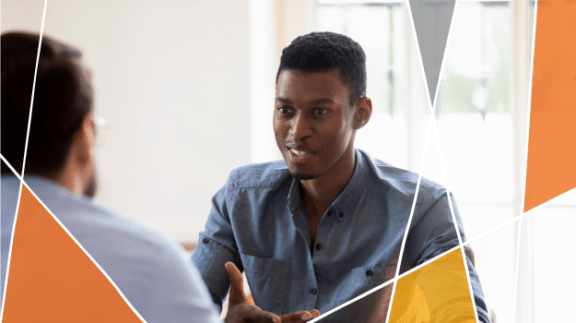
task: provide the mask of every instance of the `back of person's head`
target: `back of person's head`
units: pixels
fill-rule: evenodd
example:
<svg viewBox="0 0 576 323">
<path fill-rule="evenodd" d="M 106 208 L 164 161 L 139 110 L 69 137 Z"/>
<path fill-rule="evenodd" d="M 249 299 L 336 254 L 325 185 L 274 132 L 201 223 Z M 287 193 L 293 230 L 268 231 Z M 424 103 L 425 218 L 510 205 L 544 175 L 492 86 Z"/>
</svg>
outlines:
<svg viewBox="0 0 576 323">
<path fill-rule="evenodd" d="M 365 54 L 360 45 L 348 37 L 340 34 L 329 32 L 315 32 L 300 36 L 293 40 L 289 46 L 283 49 L 280 64 L 277 75 L 277 80 L 282 70 L 294 70 L 305 73 L 314 72 L 323 72 L 339 68 L 342 81 L 347 85 L 350 90 L 350 105 L 354 105 L 359 99 L 365 96 L 366 92 L 366 59 Z"/>
<path fill-rule="evenodd" d="M 25 172 L 45 175 L 57 173 L 63 166 L 76 131 L 81 127 L 83 120 L 92 110 L 93 100 L 92 89 L 87 72 L 80 63 L 81 51 L 44 35 L 41 46 L 36 81 L 30 133 L 28 143 Z M 1 153 L 17 172 L 21 173 L 23 161 L 37 55 L 40 37 L 36 34 L 17 32 L 1 34 Z M 2 173 L 10 171 L 3 163 Z"/>
</svg>

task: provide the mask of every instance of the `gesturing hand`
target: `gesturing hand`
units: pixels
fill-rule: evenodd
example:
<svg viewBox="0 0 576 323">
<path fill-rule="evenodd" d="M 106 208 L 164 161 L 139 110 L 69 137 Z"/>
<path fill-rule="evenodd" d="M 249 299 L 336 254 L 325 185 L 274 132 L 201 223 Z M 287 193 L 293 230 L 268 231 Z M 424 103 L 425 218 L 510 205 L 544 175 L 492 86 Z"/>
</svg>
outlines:
<svg viewBox="0 0 576 323">
<path fill-rule="evenodd" d="M 320 314 L 318 310 L 314 309 L 315 310 L 297 312 L 283 315 L 280 317 L 282 323 L 296 323 L 307 322 L 312 319 L 318 317 Z"/>
<path fill-rule="evenodd" d="M 264 311 L 254 304 L 249 303 L 248 299 L 245 294 L 243 288 L 243 278 L 240 272 L 233 263 L 227 262 L 225 266 L 229 274 L 231 283 L 228 310 L 225 320 L 226 323 L 289 323 L 296 323 L 305 322 L 320 315 L 317 310 L 298 312 L 284 315 L 280 317 L 273 313 Z"/>
</svg>

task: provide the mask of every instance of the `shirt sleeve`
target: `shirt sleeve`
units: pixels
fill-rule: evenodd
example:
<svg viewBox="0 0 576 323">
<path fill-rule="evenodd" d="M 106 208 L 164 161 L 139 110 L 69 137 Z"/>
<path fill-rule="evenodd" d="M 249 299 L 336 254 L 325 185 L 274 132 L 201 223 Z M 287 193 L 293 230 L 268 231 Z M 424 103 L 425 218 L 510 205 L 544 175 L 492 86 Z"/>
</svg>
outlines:
<svg viewBox="0 0 576 323">
<path fill-rule="evenodd" d="M 217 309 L 211 301 L 209 294 L 201 278 L 196 269 L 189 261 L 182 247 L 176 241 L 169 241 L 159 257 L 154 277 L 155 281 L 151 283 L 148 306 L 141 314 L 148 323 L 167 322 L 221 323 Z"/>
<path fill-rule="evenodd" d="M 215 304 L 222 310 L 222 304 L 227 294 L 230 284 L 229 276 L 225 268 L 225 263 L 229 261 L 234 263 L 241 271 L 243 270 L 230 220 L 228 208 L 228 194 L 225 186 L 215 194 L 212 200 L 212 207 L 204 231 L 200 233 L 198 244 L 193 253 L 191 260 L 193 264 L 197 267 Z"/>
<path fill-rule="evenodd" d="M 406 244 L 406 255 L 409 267 L 412 268 L 424 263 L 429 260 L 442 254 L 459 245 L 459 242 L 450 207 L 451 203 L 459 232 L 463 242 L 465 238 L 462 222 L 454 200 L 450 195 L 450 201 L 447 193 L 445 189 L 432 189 L 425 194 L 420 206 L 420 210 L 419 214 L 415 214 L 409 235 Z M 469 257 L 473 255 L 472 250 L 466 246 L 466 264 L 468 268 L 470 280 L 479 321 L 486 323 L 490 322 L 486 305 L 479 278 Z"/>
</svg>

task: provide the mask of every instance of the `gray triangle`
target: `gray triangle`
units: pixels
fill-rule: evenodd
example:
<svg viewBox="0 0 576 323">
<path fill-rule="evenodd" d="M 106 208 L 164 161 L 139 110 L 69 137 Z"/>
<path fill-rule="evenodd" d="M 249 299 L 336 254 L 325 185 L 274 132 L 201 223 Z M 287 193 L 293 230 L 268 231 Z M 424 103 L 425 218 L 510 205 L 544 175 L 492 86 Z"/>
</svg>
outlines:
<svg viewBox="0 0 576 323">
<path fill-rule="evenodd" d="M 445 50 L 454 8 L 455 4 L 455 0 L 409 0 L 414 24 L 423 64 L 431 102 L 434 105 L 435 99 L 436 88 L 438 84 L 441 66 Z"/>
</svg>

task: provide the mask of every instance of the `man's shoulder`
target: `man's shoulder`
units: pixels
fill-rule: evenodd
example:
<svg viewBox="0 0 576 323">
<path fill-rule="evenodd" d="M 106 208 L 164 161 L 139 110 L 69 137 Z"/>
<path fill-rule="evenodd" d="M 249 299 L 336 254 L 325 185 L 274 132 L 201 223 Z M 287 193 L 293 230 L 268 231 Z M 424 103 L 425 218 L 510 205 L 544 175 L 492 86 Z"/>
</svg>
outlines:
<svg viewBox="0 0 576 323">
<path fill-rule="evenodd" d="M 91 248 L 115 253 L 113 251 L 147 250 L 147 253 L 159 255 L 167 248 L 171 248 L 174 244 L 172 240 L 167 234 L 137 218 L 128 217 L 106 207 L 91 199 L 63 194 L 59 194 L 45 201 L 46 205 L 79 242 L 90 252 Z"/>
<path fill-rule="evenodd" d="M 373 172 L 368 181 L 368 186 L 374 190 L 386 192 L 389 197 L 409 201 L 413 201 L 416 190 L 419 180 L 419 174 L 399 167 L 394 166 L 378 159 L 374 159 L 364 152 L 362 152 L 368 168 Z M 420 204 L 427 195 L 440 196 L 446 191 L 443 186 L 428 179 L 422 176 L 420 179 L 418 201 Z"/>
<path fill-rule="evenodd" d="M 278 160 L 276 161 L 262 163 L 245 165 L 234 169 L 230 174 L 227 183 L 228 190 L 233 190 L 243 188 L 272 188 L 282 184 L 292 177 L 284 160 Z"/>
</svg>

